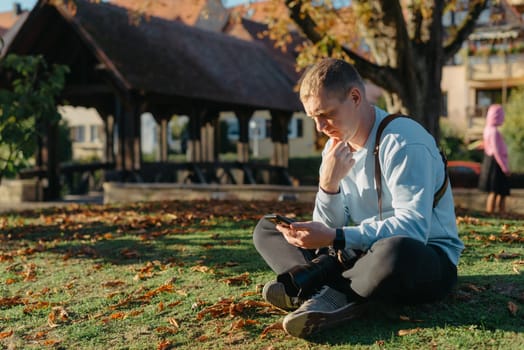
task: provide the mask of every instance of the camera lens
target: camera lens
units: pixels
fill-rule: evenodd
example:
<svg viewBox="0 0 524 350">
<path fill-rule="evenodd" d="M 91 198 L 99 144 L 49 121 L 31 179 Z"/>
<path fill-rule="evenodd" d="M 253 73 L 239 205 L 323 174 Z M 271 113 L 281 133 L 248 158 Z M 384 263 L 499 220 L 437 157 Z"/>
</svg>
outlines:
<svg viewBox="0 0 524 350">
<path fill-rule="evenodd" d="M 329 282 L 330 276 L 337 276 L 342 272 L 343 266 L 339 263 L 335 257 L 327 254 L 323 254 L 306 264 L 296 266 L 284 273 L 277 276 L 277 281 L 284 284 L 286 292 L 289 296 L 296 296 L 306 298 L 314 294 L 316 290 Z"/>
</svg>

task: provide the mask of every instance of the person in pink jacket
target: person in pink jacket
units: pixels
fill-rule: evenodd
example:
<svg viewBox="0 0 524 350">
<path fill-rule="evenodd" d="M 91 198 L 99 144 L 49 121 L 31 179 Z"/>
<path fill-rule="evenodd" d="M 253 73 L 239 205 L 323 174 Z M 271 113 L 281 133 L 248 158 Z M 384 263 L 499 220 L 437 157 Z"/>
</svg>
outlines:
<svg viewBox="0 0 524 350">
<path fill-rule="evenodd" d="M 489 107 L 486 118 L 486 124 L 483 133 L 484 155 L 479 182 L 479 189 L 488 193 L 486 204 L 486 211 L 490 213 L 494 212 L 497 207 L 500 213 L 505 212 L 505 204 L 506 198 L 510 193 L 509 177 L 510 172 L 508 164 L 508 151 L 502 135 L 498 129 L 504 122 L 505 114 L 501 105 L 494 104 Z"/>
</svg>

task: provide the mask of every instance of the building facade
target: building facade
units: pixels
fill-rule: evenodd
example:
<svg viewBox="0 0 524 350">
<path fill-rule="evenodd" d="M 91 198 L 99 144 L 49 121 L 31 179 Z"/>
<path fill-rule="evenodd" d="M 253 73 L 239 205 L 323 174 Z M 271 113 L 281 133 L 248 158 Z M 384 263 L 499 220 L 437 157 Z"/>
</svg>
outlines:
<svg viewBox="0 0 524 350">
<path fill-rule="evenodd" d="M 443 106 L 443 114 L 456 129 L 461 131 L 465 137 L 466 141 L 474 141 L 481 138 L 487 108 L 493 103 L 506 104 L 514 89 L 524 85 L 524 26 L 523 21 L 524 1 L 504 1 L 494 1 L 484 12 L 478 22 L 476 30 L 470 36 L 459 53 L 443 70 L 442 87 L 444 97 Z M 460 16 L 460 13 L 454 15 Z"/>
</svg>

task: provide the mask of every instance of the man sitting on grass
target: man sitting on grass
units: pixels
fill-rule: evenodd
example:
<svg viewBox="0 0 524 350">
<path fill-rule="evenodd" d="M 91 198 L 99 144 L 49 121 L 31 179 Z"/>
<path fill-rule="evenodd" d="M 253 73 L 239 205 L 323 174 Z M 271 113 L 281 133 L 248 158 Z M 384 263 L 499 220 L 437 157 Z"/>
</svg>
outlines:
<svg viewBox="0 0 524 350">
<path fill-rule="evenodd" d="M 434 139 L 421 125 L 406 117 L 389 117 L 385 111 L 371 105 L 367 100 L 362 79 L 352 65 L 340 60 L 325 59 L 311 67 L 303 76 L 300 87 L 300 97 L 306 112 L 315 121 L 317 130 L 330 137 L 323 152 L 313 218 L 312 222 L 295 222 L 289 225 L 277 224 L 263 218 L 254 230 L 254 245 L 269 266 L 278 276 L 277 281 L 267 282 L 262 295 L 267 301 L 282 309 L 293 310 L 284 318 L 283 325 L 286 332 L 296 337 L 306 337 L 317 331 L 340 324 L 358 316 L 369 301 L 377 301 L 412 304 L 436 301 L 447 295 L 457 281 L 457 266 L 463 245 L 458 236 L 452 194 L 448 183 L 445 164 Z"/>
</svg>

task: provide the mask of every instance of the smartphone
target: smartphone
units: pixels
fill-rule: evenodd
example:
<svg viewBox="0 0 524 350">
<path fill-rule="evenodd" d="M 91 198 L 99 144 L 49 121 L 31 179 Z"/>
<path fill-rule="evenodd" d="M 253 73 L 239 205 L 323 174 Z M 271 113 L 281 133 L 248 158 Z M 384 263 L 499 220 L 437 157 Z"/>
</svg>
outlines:
<svg viewBox="0 0 524 350">
<path fill-rule="evenodd" d="M 292 223 L 296 221 L 292 219 L 278 214 L 268 214 L 264 216 L 264 218 L 274 223 L 275 224 L 287 225 L 288 226 L 292 224 Z"/>
</svg>

